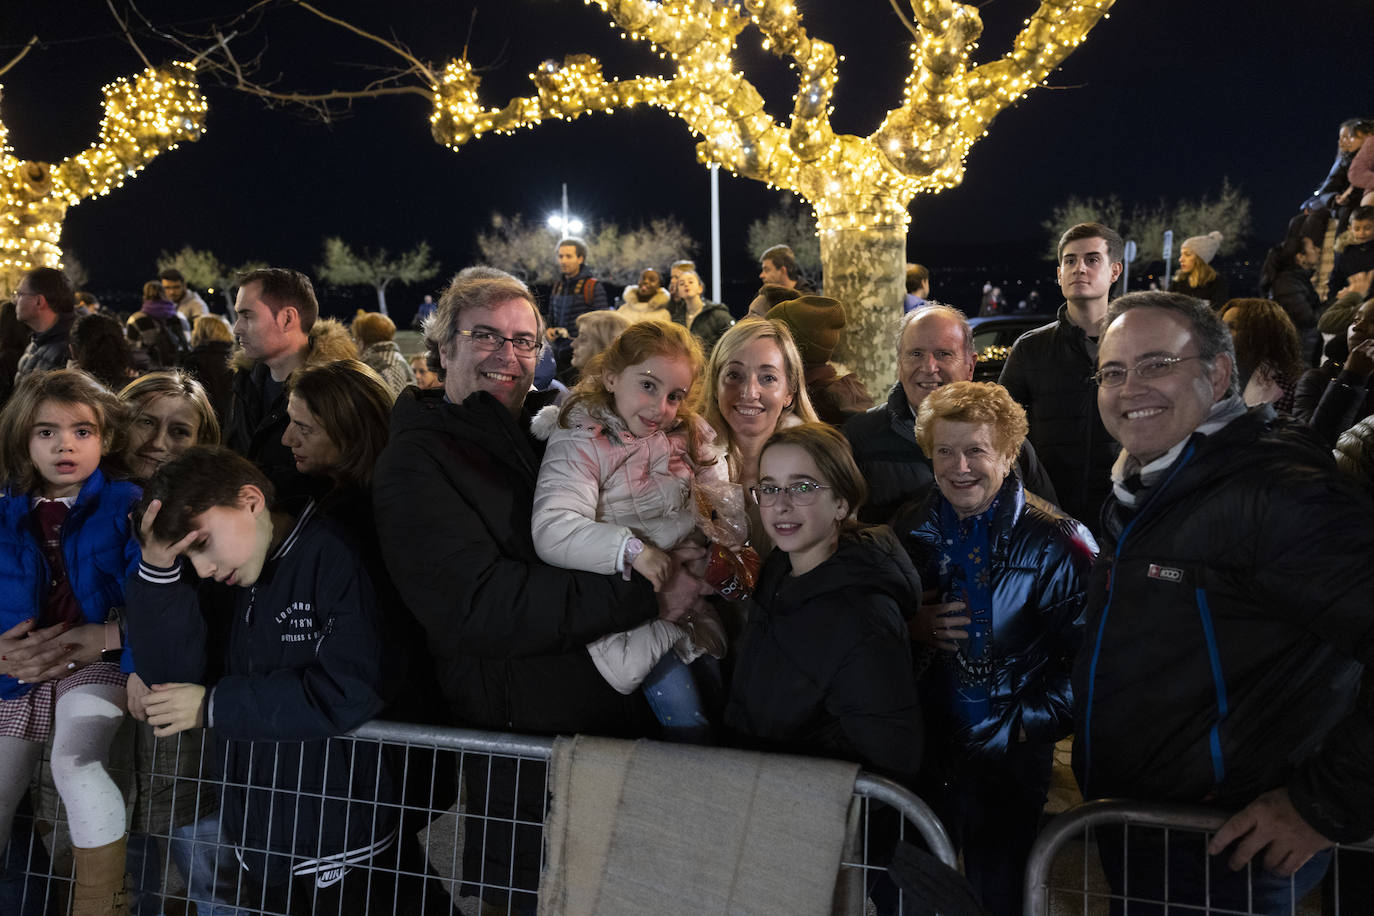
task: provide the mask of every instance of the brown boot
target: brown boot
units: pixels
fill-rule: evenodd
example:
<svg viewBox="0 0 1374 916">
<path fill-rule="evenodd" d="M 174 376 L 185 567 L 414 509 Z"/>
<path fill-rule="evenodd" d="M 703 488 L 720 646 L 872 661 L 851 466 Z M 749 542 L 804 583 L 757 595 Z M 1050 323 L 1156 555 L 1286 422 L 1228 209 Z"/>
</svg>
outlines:
<svg viewBox="0 0 1374 916">
<path fill-rule="evenodd" d="M 129 902 L 126 884 L 126 836 L 100 847 L 90 848 L 73 847 L 75 880 L 71 916 L 128 916 Z"/>
</svg>

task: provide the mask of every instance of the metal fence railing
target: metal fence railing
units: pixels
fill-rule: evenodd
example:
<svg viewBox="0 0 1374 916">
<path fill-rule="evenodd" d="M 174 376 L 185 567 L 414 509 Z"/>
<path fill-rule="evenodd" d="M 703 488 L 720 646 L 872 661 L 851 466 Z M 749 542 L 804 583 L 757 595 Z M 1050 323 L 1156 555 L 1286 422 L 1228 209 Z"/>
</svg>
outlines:
<svg viewBox="0 0 1374 916">
<path fill-rule="evenodd" d="M 1071 809 L 1052 819 L 1040 833 L 1028 859 L 1025 883 L 1027 916 L 1109 913 L 1142 916 L 1157 914 L 1226 914 L 1318 913 L 1328 916 L 1374 913 L 1374 843 L 1340 845 L 1329 855 L 1324 854 L 1291 878 L 1281 879 L 1261 869 L 1259 854 L 1240 873 L 1229 870 L 1225 854 L 1208 858 L 1205 847 L 1229 815 L 1217 809 L 1187 805 L 1125 801 L 1093 801 Z M 1323 881 L 1319 875 L 1326 861 L 1331 862 Z"/>
<path fill-rule="evenodd" d="M 283 916 L 302 913 L 452 913 L 459 897 L 482 897 L 482 912 L 532 912 L 543 853 L 543 824 L 548 811 L 547 771 L 554 739 L 375 721 L 344 737 L 308 743 L 218 743 L 195 731 L 156 741 L 146 726 L 128 722 L 112 754 L 111 769 L 130 807 L 129 867 L 134 914 L 179 914 L 196 909 L 200 916 L 233 916 L 247 912 Z M 39 916 L 69 909 L 72 871 L 66 814 L 46 775 L 46 759 L 15 824 L 0 880 L 0 914 Z M 911 838 L 951 868 L 957 857 L 938 819 L 920 799 L 890 780 L 861 772 L 854 789 L 866 817 L 881 807 L 900 813 L 900 838 Z M 884 866 L 862 841 L 840 866 L 866 885 Z"/>
</svg>

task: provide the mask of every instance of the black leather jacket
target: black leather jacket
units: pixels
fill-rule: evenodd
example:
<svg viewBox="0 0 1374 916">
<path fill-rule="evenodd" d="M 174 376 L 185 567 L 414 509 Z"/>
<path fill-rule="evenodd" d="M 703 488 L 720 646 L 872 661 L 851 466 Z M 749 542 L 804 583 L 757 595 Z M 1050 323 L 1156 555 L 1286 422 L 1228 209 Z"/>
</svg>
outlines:
<svg viewBox="0 0 1374 916">
<path fill-rule="evenodd" d="M 977 726 L 957 732 L 948 711 L 931 704 L 944 698 L 943 685 L 933 683 L 920 691 L 931 736 L 953 744 L 954 755 L 987 758 L 1005 755 L 1023 728 L 1029 741 L 1051 744 L 1072 731 L 1073 699 L 1069 680 L 1074 657 L 1081 643 L 1087 581 L 1097 544 L 1084 526 L 1025 490 L 1015 472 L 1006 477 L 989 525 L 994 679 L 991 715 Z M 936 489 L 925 505 L 914 505 L 900 514 L 893 525 L 928 588 L 940 582 L 937 566 L 945 534 L 940 526 L 944 497 Z M 943 676 L 939 666 L 932 665 L 926 679 Z"/>
<path fill-rule="evenodd" d="M 1369 524 L 1374 507 L 1335 467 L 1330 451 L 1304 426 L 1276 416 L 1267 404 L 1242 415 L 1211 436 L 1196 435 L 1134 514 L 1121 509 L 1114 496 L 1103 515 L 1114 532 L 1094 568 L 1089 593 L 1086 643 L 1075 665 L 1073 682 L 1076 710 L 1075 768 L 1086 798 L 1118 797 L 1242 806 L 1268 790 L 1285 785 L 1301 817 L 1332 841 L 1356 840 L 1374 833 L 1374 784 L 1367 775 L 1374 756 L 1374 716 L 1355 702 L 1364 664 L 1374 663 L 1374 564 L 1374 529 Z"/>
</svg>

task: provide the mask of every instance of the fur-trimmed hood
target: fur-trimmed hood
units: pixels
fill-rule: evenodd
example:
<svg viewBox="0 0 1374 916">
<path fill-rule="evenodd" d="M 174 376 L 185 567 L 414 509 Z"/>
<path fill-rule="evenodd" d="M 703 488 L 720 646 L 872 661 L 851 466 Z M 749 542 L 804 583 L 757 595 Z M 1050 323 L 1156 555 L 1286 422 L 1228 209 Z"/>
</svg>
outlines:
<svg viewBox="0 0 1374 916">
<path fill-rule="evenodd" d="M 357 347 L 345 326 L 335 318 L 316 319 L 308 335 L 309 349 L 305 365 L 310 366 L 320 365 L 344 359 L 358 359 Z M 236 342 L 229 356 L 230 369 L 250 371 L 257 365 L 257 361 L 247 356 Z"/>
</svg>

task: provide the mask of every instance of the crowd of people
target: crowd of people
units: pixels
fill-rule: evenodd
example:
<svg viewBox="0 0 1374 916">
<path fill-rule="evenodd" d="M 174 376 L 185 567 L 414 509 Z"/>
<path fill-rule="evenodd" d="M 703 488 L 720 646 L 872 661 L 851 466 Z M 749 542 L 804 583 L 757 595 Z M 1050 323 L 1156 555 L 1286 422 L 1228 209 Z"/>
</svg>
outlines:
<svg viewBox="0 0 1374 916">
<path fill-rule="evenodd" d="M 1349 231 L 1326 301 L 1285 302 L 1313 248 L 1314 205 L 1273 257 L 1273 299 L 1229 299 L 1214 269 L 1217 234 L 1186 240 L 1174 289 L 1110 296 L 1124 266 L 1122 237 L 1097 222 L 1072 226 L 1058 243 L 1059 314 L 1013 346 L 998 383 L 975 382 L 972 331 L 962 311 L 931 299 L 929 271 L 912 265 L 906 302 L 892 304 L 898 375 L 880 399 L 830 359 L 845 331 L 845 304 L 804 288 L 784 246 L 763 253 L 760 291 L 742 318 L 707 300 L 693 263 L 681 260 L 613 296 L 590 272 L 580 240 L 558 243 L 559 275 L 545 304 L 509 273 L 478 265 L 457 274 L 422 321 L 427 353 L 404 355 L 386 315 L 324 320 L 308 277 L 269 267 L 241 277 L 231 323 L 209 312 L 177 274 L 148 285 L 141 310 L 123 323 L 77 297 L 59 270 L 31 270 L 1 313 L 28 328 L 0 418 L 0 542 L 0 838 L 25 832 L 14 818 L 46 741 L 55 789 L 67 806 L 75 864 L 74 913 L 159 912 L 156 844 L 128 826 L 109 748 L 126 715 L 136 721 L 135 772 L 194 779 L 207 741 L 225 788 L 209 805 L 142 800 L 201 913 L 294 902 L 305 911 L 362 912 L 425 896 L 425 856 L 392 759 L 337 738 L 373 717 L 513 732 L 657 738 L 850 759 L 913 788 L 934 808 L 963 856 L 964 875 L 987 913 L 1021 913 L 1024 862 L 1040 826 L 1057 741 L 1074 735 L 1074 771 L 1085 796 L 1216 804 L 1233 814 L 1205 849 L 1143 831 L 1098 835 L 1108 882 L 1147 896 L 1167 864 L 1170 900 L 1278 911 L 1321 881 L 1334 844 L 1374 834 L 1374 722 L 1360 696 L 1363 665 L 1374 660 L 1373 580 L 1361 564 L 1374 490 L 1374 308 L 1362 246 L 1374 243 L 1374 210 L 1337 190 Z M 467 811 L 513 814 L 469 828 L 463 848 L 463 888 L 491 907 L 533 913 L 541 856 L 543 768 L 498 758 L 464 767 Z M 1371 131 L 1363 121 L 1341 131 L 1343 156 Z M 869 837 L 879 859 L 894 840 L 875 819 Z M 868 888 L 880 912 L 893 912 L 890 886 Z M 1307 332 L 1332 335 L 1322 363 Z M 1348 327 L 1324 330 L 1338 308 Z"/>
</svg>

